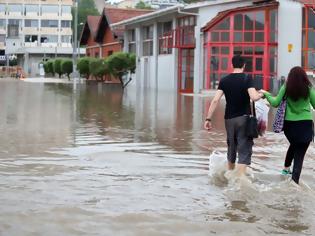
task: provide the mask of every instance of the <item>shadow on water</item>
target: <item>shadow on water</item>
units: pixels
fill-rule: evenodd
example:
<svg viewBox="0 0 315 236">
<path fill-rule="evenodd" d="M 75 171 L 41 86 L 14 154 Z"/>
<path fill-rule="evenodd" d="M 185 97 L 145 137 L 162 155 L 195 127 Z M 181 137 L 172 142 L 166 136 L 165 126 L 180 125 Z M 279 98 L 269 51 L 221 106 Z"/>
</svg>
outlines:
<svg viewBox="0 0 315 236">
<path fill-rule="evenodd" d="M 269 131 L 265 137 L 255 140 L 254 154 L 249 179 L 241 184 L 226 176 L 224 167 L 226 144 L 224 125 L 224 99 L 213 117 L 214 129 L 210 135 L 201 127 L 211 99 L 197 96 L 185 96 L 174 93 L 128 88 L 123 93 L 118 86 L 97 84 L 80 84 L 75 91 L 71 84 L 26 83 L 20 81 L 0 80 L 0 203 L 0 235 L 192 235 L 315 235 L 314 222 L 314 180 L 315 150 L 313 145 L 309 148 L 302 175 L 304 186 L 298 188 L 279 175 L 288 144 L 283 135 L 275 134 Z M 221 167 L 209 166 L 209 154 L 218 156 Z M 209 173 L 216 174 L 216 179 Z"/>
</svg>

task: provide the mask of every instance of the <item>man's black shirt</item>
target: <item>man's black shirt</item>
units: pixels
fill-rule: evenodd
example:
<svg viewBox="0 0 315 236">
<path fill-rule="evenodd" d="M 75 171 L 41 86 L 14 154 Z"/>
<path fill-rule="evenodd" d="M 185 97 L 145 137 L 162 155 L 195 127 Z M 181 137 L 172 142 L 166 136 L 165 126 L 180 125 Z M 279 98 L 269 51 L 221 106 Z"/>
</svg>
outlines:
<svg viewBox="0 0 315 236">
<path fill-rule="evenodd" d="M 229 119 L 248 114 L 250 114 L 250 98 L 248 92 L 248 88 L 254 88 L 253 79 L 247 76 L 243 73 L 232 73 L 227 76 L 221 79 L 219 83 L 218 89 L 223 91 L 226 99 L 225 119 Z"/>
</svg>

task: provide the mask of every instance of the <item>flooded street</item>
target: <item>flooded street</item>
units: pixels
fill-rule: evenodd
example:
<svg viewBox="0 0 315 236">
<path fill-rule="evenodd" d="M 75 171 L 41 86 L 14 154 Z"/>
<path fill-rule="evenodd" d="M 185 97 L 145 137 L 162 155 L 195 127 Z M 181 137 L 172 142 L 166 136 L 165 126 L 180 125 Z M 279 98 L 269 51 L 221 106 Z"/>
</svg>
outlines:
<svg viewBox="0 0 315 236">
<path fill-rule="evenodd" d="M 37 83 L 0 79 L 0 236 L 68 235 L 163 236 L 178 235 L 182 236 L 235 235 L 315 235 L 315 146 L 313 142 L 307 153 L 301 178 L 302 187 L 295 186 L 280 174 L 288 144 L 283 134 L 268 132 L 266 136 L 256 140 L 249 181 L 236 183 L 225 178 L 218 168 L 212 177 L 209 176 L 209 156 L 225 158 L 226 147 L 223 114 L 224 100 L 215 114 L 214 121 L 214 130 L 210 135 L 202 129 L 204 116 L 209 106 L 209 98 L 197 96 L 183 96 L 166 92 L 159 93 L 139 91 L 128 88 L 123 94 L 120 89 L 109 85 L 81 84 L 74 90 L 72 84 Z"/>
</svg>

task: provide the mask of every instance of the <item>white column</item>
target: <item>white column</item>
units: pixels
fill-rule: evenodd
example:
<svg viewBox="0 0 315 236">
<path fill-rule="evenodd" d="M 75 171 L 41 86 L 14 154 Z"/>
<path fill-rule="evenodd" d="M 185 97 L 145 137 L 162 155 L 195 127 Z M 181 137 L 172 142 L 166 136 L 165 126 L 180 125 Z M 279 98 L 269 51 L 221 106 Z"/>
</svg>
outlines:
<svg viewBox="0 0 315 236">
<path fill-rule="evenodd" d="M 124 39 L 123 50 L 124 52 L 128 52 L 129 51 L 128 48 L 128 42 L 129 44 L 128 35 L 128 30 L 125 30 L 124 33 Z"/>
<path fill-rule="evenodd" d="M 174 48 L 172 48 L 173 65 L 174 69 L 174 73 L 171 78 L 172 80 L 173 78 L 173 87 L 175 92 L 179 91 L 178 90 L 178 49 Z M 172 21 L 172 28 L 175 29 L 176 29 L 176 17 L 174 17 Z M 175 31 L 173 37 L 174 43 L 172 44 L 175 44 Z"/>
<path fill-rule="evenodd" d="M 136 27 L 138 28 L 135 28 L 135 32 L 136 48 L 136 81 L 137 89 L 139 86 L 140 88 L 142 84 L 141 82 L 142 78 L 141 73 L 142 75 L 141 64 L 142 46 L 141 33 L 141 31 L 140 27 Z"/>
<path fill-rule="evenodd" d="M 158 24 L 156 21 L 153 25 L 153 65 L 154 63 L 153 72 L 153 78 L 151 79 L 152 83 L 150 83 L 155 89 L 156 91 L 158 88 L 158 68 L 159 70 L 158 63 L 158 51 L 159 47 L 158 36 Z"/>
<path fill-rule="evenodd" d="M 199 18 L 197 15 L 197 24 L 195 27 L 195 40 L 194 59 L 194 85 L 193 92 L 195 93 L 199 93 L 202 86 L 202 81 L 203 77 L 201 71 L 203 62 L 202 57 L 202 46 L 199 22 L 198 20 Z"/>
<path fill-rule="evenodd" d="M 280 0 L 278 11 L 278 77 L 285 76 L 286 78 L 289 72 L 292 67 L 301 65 L 302 35 L 302 4 L 295 2 L 287 0 Z M 288 45 L 293 44 L 293 48 L 291 52 L 288 51 Z"/>
</svg>

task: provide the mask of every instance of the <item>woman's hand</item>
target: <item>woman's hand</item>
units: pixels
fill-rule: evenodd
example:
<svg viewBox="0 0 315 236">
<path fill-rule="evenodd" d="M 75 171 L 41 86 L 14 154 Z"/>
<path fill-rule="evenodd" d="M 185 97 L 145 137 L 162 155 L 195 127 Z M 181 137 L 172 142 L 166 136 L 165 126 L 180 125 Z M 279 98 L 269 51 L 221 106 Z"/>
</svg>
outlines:
<svg viewBox="0 0 315 236">
<path fill-rule="evenodd" d="M 209 132 L 212 128 L 212 126 L 211 121 L 207 120 L 206 120 L 204 124 L 204 128 Z"/>
</svg>

